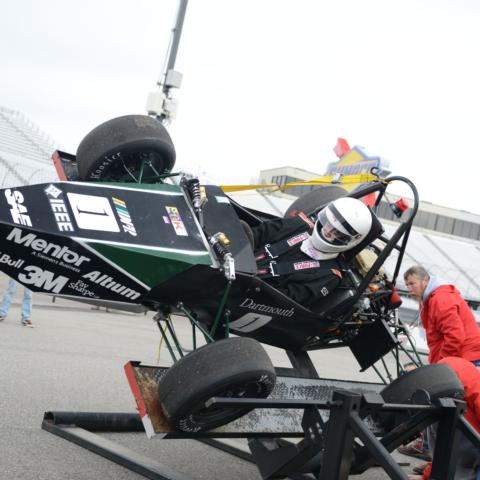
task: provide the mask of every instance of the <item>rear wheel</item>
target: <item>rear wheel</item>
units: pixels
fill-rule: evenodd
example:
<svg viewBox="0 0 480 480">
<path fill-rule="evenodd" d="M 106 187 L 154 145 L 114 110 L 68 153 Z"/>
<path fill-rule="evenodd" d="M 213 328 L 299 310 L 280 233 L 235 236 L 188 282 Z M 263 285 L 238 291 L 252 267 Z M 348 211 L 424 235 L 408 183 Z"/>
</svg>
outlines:
<svg viewBox="0 0 480 480">
<path fill-rule="evenodd" d="M 421 389 L 428 392 L 432 400 L 444 397 L 463 398 L 463 386 L 456 374 L 449 366 L 441 364 L 433 364 L 420 367 L 399 377 L 381 391 L 381 395 L 386 403 L 409 403 L 413 395 L 416 391 Z M 379 418 L 384 427 L 389 430 L 406 418 L 407 413 L 387 412 L 382 412 Z"/>
<path fill-rule="evenodd" d="M 205 402 L 211 397 L 248 398 L 265 398 L 272 392 L 275 382 L 275 370 L 269 357 L 261 345 L 254 339 L 241 337 L 224 339 L 206 345 L 188 354 L 173 365 L 162 378 L 159 385 L 159 398 L 165 415 L 176 428 L 186 432 L 194 432 L 211 429 L 228 423 L 251 411 L 250 407 L 221 407 L 205 408 Z"/>
<path fill-rule="evenodd" d="M 82 141 L 77 150 L 77 161 L 79 178 L 84 181 L 117 181 L 151 183 L 156 181 L 158 176 L 170 172 L 175 162 L 175 150 L 169 134 L 159 120 L 143 115 L 129 115 L 110 120 L 93 129 Z"/>
</svg>

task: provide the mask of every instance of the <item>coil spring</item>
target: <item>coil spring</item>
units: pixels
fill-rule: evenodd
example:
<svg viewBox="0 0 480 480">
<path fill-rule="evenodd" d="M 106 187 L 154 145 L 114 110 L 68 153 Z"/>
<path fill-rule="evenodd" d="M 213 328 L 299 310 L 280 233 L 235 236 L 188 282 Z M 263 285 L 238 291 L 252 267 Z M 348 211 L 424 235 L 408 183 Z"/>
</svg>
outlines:
<svg viewBox="0 0 480 480">
<path fill-rule="evenodd" d="M 219 242 L 216 242 L 213 246 L 213 248 L 217 255 L 221 258 L 225 258 L 226 255 L 230 253 L 227 247 L 226 247 Z"/>
<path fill-rule="evenodd" d="M 200 205 L 201 200 L 200 191 L 200 183 L 198 179 L 192 179 L 188 181 L 187 186 L 188 189 L 192 198 L 193 202 L 196 207 Z"/>
</svg>

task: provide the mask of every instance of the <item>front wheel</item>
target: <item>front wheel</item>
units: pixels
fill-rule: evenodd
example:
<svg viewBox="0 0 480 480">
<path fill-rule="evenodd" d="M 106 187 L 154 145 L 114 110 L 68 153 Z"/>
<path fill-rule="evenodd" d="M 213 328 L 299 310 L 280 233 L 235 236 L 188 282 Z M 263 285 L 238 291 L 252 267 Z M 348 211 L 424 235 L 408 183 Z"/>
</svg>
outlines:
<svg viewBox="0 0 480 480">
<path fill-rule="evenodd" d="M 187 432 L 195 432 L 212 429 L 230 422 L 242 416 L 252 409 L 251 407 L 205 407 L 205 402 L 212 397 L 247 398 L 265 398 L 272 392 L 276 379 L 274 367 L 265 350 L 255 339 L 243 337 L 220 340 L 206 345 L 188 354 L 173 365 L 162 378 L 159 385 L 159 398 L 165 415 L 177 429 Z"/>
<path fill-rule="evenodd" d="M 456 374 L 449 366 L 441 364 L 433 364 L 422 366 L 399 377 L 386 387 L 380 392 L 383 398 L 386 403 L 399 403 L 404 404 L 410 402 L 413 395 L 416 391 L 421 389 L 427 391 L 432 401 L 433 400 L 443 397 L 463 398 L 463 386 Z M 381 422 L 387 430 L 394 428 L 394 426 L 404 420 L 408 414 L 392 412 L 382 412 L 379 416 Z"/>
</svg>

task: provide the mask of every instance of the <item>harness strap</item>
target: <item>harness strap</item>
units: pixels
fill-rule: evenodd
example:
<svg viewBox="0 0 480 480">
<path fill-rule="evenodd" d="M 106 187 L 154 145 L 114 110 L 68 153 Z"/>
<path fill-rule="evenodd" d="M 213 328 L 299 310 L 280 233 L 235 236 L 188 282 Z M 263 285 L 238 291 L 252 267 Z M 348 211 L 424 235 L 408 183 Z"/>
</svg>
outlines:
<svg viewBox="0 0 480 480">
<path fill-rule="evenodd" d="M 276 262 L 274 259 L 267 264 L 258 268 L 257 275 L 263 278 L 267 278 L 276 277 L 289 274 L 295 273 L 301 271 L 309 271 L 317 269 L 320 267 L 320 262 L 315 260 L 304 260 L 293 262 Z"/>
<path fill-rule="evenodd" d="M 267 258 L 274 259 L 286 252 L 292 247 L 302 242 L 307 239 L 310 235 L 308 231 L 303 232 L 282 240 L 273 244 L 266 244 L 260 252 L 254 257 L 257 262 L 261 262 Z"/>
<path fill-rule="evenodd" d="M 307 239 L 311 235 L 308 230 L 303 232 L 294 234 L 294 235 L 287 238 L 271 244 L 267 244 L 256 254 L 255 259 L 257 263 L 262 263 L 266 259 L 274 259 L 286 252 L 291 248 Z M 315 224 L 308 216 L 302 212 L 297 215 L 301 219 L 307 224 L 310 230 L 314 228 Z"/>
</svg>

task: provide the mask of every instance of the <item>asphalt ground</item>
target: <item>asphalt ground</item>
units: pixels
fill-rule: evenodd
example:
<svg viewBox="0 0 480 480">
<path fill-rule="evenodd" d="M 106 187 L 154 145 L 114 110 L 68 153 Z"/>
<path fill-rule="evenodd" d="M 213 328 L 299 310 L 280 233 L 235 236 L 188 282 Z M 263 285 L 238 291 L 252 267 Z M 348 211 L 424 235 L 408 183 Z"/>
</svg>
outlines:
<svg viewBox="0 0 480 480">
<path fill-rule="evenodd" d="M 124 364 L 132 359 L 151 365 L 170 365 L 169 354 L 162 347 L 158 364 L 159 336 L 151 314 L 132 314 L 92 309 L 90 306 L 58 299 L 53 303 L 51 297 L 34 294 L 33 320 L 36 326 L 32 329 L 20 325 L 20 304 L 22 289 L 18 288 L 9 316 L 0 325 L 0 480 L 85 480 L 95 479 L 140 480 L 144 477 L 59 437 L 41 429 L 43 413 L 49 411 L 135 412 L 135 403 L 123 371 Z M 161 463 L 194 479 L 261 479 L 256 467 L 248 462 L 193 440 L 174 440 L 148 439 L 144 433 L 117 433 L 101 435 L 156 462 Z M 350 352 L 344 349 L 315 352 L 313 358 L 321 377 L 376 381 L 376 376 L 369 373 L 359 374 L 357 365 Z M 379 480 L 389 478 L 380 468 L 374 468 L 355 478 L 359 480 Z M 268 349 L 276 366 L 289 366 L 286 356 L 280 350 Z M 408 472 L 420 461 L 396 454 L 397 460 L 412 463 L 404 470 Z M 6 278 L 2 274 L 0 281 L 1 292 L 6 284 Z"/>
</svg>

